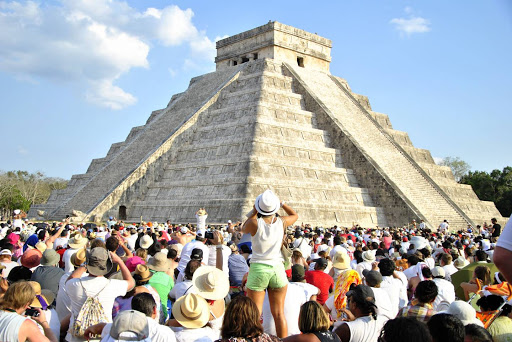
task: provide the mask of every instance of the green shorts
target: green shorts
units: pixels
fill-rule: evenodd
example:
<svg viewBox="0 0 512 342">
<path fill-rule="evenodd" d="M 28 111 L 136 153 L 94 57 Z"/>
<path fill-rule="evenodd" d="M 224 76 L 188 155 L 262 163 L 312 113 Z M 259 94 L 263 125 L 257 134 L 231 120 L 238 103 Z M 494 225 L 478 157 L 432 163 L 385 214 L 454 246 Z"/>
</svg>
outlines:
<svg viewBox="0 0 512 342">
<path fill-rule="evenodd" d="M 284 263 L 279 263 L 273 266 L 265 264 L 259 263 L 251 263 L 250 266 L 246 287 L 253 291 L 264 291 L 268 288 L 276 289 L 281 288 L 287 285 L 288 281 L 284 267 Z"/>
</svg>

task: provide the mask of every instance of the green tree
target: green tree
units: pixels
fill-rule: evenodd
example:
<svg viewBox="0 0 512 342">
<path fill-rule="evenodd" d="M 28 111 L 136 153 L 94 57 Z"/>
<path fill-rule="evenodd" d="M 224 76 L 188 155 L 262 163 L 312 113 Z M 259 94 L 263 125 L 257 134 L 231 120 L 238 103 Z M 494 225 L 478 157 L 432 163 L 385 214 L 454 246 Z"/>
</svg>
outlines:
<svg viewBox="0 0 512 342">
<path fill-rule="evenodd" d="M 508 166 L 501 171 L 496 169 L 489 173 L 482 171 L 469 172 L 461 178 L 461 183 L 471 185 L 479 199 L 494 202 L 501 215 L 508 218 L 512 213 L 512 167 Z"/>
<path fill-rule="evenodd" d="M 445 157 L 440 163 L 440 165 L 446 166 L 450 167 L 455 178 L 457 182 L 460 182 L 463 176 L 464 176 L 469 172 L 471 168 L 469 164 L 458 157 Z"/>
</svg>

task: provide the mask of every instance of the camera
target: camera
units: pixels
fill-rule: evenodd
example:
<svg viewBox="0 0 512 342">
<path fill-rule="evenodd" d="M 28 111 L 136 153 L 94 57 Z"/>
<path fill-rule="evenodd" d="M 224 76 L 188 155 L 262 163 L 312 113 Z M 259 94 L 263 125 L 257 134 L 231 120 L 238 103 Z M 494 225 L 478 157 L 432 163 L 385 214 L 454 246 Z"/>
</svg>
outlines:
<svg viewBox="0 0 512 342">
<path fill-rule="evenodd" d="M 205 234 L 205 238 L 208 239 L 213 239 L 214 237 L 214 233 L 212 232 L 206 232 Z"/>
<path fill-rule="evenodd" d="M 40 314 L 38 310 L 30 308 L 27 308 L 25 312 L 26 317 L 27 316 L 34 317 L 38 317 Z"/>
</svg>

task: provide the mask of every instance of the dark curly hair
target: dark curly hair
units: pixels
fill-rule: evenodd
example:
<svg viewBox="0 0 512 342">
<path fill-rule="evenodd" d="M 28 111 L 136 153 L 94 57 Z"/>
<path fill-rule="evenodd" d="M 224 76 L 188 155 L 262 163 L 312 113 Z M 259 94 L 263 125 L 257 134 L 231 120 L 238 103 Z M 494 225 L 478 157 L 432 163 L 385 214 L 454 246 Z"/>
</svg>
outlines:
<svg viewBox="0 0 512 342">
<path fill-rule="evenodd" d="M 381 335 L 385 341 L 403 341 L 426 342 L 431 342 L 432 338 L 426 324 L 412 317 L 399 317 L 391 320 L 388 320 L 382 329 Z"/>
<path fill-rule="evenodd" d="M 426 281 L 421 281 L 417 286 L 415 292 L 415 297 L 422 303 L 430 303 L 434 301 L 438 294 L 438 289 L 436 283 L 431 280 L 424 280 Z"/>
</svg>

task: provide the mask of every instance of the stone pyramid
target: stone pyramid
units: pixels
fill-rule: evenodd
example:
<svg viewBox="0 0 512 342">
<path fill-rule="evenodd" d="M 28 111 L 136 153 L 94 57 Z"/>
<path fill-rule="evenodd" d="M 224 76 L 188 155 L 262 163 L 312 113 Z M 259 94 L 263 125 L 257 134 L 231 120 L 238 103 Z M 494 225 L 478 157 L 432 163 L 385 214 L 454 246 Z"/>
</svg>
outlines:
<svg viewBox="0 0 512 342">
<path fill-rule="evenodd" d="M 209 214 L 208 223 L 222 223 L 243 218 L 250 209 L 256 196 L 267 188 L 272 189 L 298 211 L 301 222 L 317 225 L 350 226 L 357 223 L 363 226 L 400 226 L 414 219 L 423 219 L 433 228 L 447 218 L 453 227 L 463 227 L 501 216 L 492 202 L 480 201 L 470 186 L 456 183 L 449 168 L 436 165 L 429 151 L 413 147 L 407 133 L 393 130 L 388 115 L 372 111 L 367 97 L 353 93 L 345 80 L 329 73 L 331 40 L 276 22 L 270 23 L 217 42 L 216 71 L 192 79 L 187 90 L 172 97 L 167 107 L 153 112 L 144 126 L 133 128 L 124 142 L 113 144 L 105 157 L 93 160 L 85 174 L 73 176 L 66 189 L 54 191 L 46 204 L 32 207 L 29 217 L 42 216 L 61 220 L 67 213 L 76 216 L 77 220 L 100 221 L 112 216 L 129 221 L 151 220 L 162 222 L 168 219 L 175 223 L 195 222 L 195 211 L 204 206 Z"/>
</svg>

